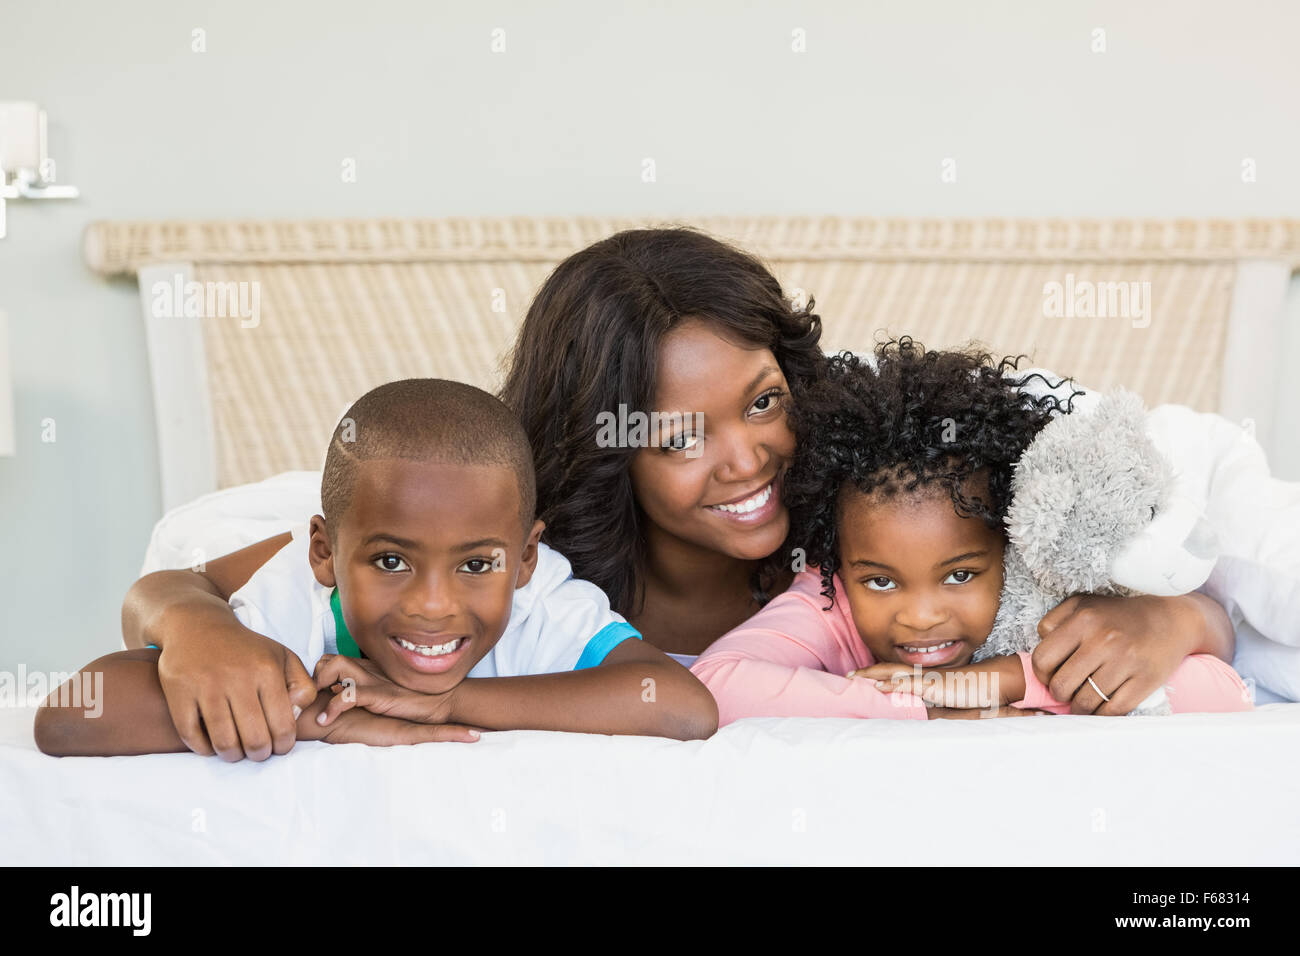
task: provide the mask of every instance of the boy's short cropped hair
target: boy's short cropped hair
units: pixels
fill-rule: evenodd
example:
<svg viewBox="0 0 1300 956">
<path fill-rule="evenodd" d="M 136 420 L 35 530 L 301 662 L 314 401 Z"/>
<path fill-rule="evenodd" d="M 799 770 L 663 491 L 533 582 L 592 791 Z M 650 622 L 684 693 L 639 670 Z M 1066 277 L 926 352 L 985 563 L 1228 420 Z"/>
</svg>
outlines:
<svg viewBox="0 0 1300 956">
<path fill-rule="evenodd" d="M 383 459 L 402 459 L 443 462 L 460 465 L 493 465 L 509 467 L 515 474 L 520 498 L 520 520 L 526 535 L 532 523 L 537 499 L 531 448 L 523 427 L 507 406 L 487 392 L 466 383 L 432 378 L 397 380 L 372 389 L 351 405 L 335 428 L 324 463 L 321 490 L 322 512 L 332 539 L 351 501 L 359 462 Z"/>
</svg>

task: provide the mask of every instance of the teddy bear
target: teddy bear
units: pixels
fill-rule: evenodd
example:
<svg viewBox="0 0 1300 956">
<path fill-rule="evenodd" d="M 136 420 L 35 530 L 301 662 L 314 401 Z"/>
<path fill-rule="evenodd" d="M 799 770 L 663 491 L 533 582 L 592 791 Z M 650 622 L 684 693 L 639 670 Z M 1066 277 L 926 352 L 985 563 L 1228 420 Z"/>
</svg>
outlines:
<svg viewBox="0 0 1300 956">
<path fill-rule="evenodd" d="M 1013 469 L 1012 498 L 1005 519 L 1007 533 L 1001 601 L 990 637 L 974 654 L 974 660 L 1031 650 L 1040 641 L 1036 625 L 1045 614 L 1071 594 L 1125 595 L 1143 594 L 1174 595 L 1187 593 L 1204 584 L 1215 564 L 1218 543 L 1194 496 L 1181 489 L 1177 475 L 1146 432 L 1146 410 L 1137 395 L 1118 389 L 1103 395 L 1089 407 L 1058 415 L 1039 432 Z M 1160 688 L 1131 713 L 1149 715 L 1171 713 L 1166 693 Z"/>
</svg>

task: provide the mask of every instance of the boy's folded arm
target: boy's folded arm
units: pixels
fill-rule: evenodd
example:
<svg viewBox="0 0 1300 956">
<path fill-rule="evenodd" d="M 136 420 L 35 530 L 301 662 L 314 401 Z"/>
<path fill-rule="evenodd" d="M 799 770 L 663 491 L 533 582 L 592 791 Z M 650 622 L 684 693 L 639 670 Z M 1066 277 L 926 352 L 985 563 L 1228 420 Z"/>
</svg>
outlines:
<svg viewBox="0 0 1300 956">
<path fill-rule="evenodd" d="M 116 652 L 97 659 L 78 671 L 71 680 L 51 693 L 37 711 L 34 728 L 36 744 L 41 751 L 52 756 L 100 756 L 182 752 L 188 749 L 175 729 L 157 676 L 158 649 L 139 648 Z M 80 689 L 70 686 L 79 681 Z"/>
<path fill-rule="evenodd" d="M 228 603 L 230 596 L 247 582 L 253 574 L 290 540 L 291 534 L 284 533 L 207 562 L 203 571 L 187 570 L 169 570 L 154 572 L 138 579 L 127 592 L 122 609 L 122 630 L 127 648 L 142 648 L 150 644 L 163 648 L 167 641 L 179 633 L 194 630 L 192 617 L 213 614 L 233 621 L 234 615 Z"/>
<path fill-rule="evenodd" d="M 568 672 L 509 677 L 467 678 L 451 692 L 451 721 L 492 730 L 533 729 L 605 734 L 660 736 L 684 740 L 707 738 L 717 729 L 717 707 L 710 692 L 687 670 L 638 638 L 628 638 L 609 651 L 600 665 Z"/>
<path fill-rule="evenodd" d="M 159 682 L 157 670 L 158 650 L 146 648 L 115 652 L 95 660 L 71 678 L 82 686 L 74 693 L 68 686 L 54 690 L 38 710 L 35 721 L 35 741 L 40 751 L 53 756 L 105 756 L 187 752 L 188 748 L 179 736 Z M 469 740 L 465 728 L 449 725 L 428 726 L 359 711 L 343 715 L 327 728 L 319 727 L 314 719 L 334 695 L 323 691 L 300 715 L 296 724 L 296 739 L 364 743 L 382 746 L 440 740 Z"/>
</svg>

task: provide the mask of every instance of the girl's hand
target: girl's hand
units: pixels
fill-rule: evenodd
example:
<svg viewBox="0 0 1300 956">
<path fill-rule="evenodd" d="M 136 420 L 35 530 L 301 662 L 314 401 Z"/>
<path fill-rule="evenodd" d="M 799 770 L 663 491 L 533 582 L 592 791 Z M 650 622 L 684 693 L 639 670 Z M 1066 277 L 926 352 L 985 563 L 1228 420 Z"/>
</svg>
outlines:
<svg viewBox="0 0 1300 956">
<path fill-rule="evenodd" d="M 314 677 L 317 689 L 329 689 L 335 694 L 316 720 L 323 727 L 330 726 L 340 715 L 355 708 L 361 708 L 374 714 L 422 724 L 446 724 L 452 717 L 453 690 L 442 694 L 424 694 L 405 688 L 391 681 L 372 661 L 325 654 L 316 665 Z"/>
<path fill-rule="evenodd" d="M 1042 618 L 1038 626 L 1041 641 L 1032 654 L 1034 672 L 1058 702 L 1070 701 L 1071 714 L 1126 715 L 1168 681 L 1185 657 L 1198 652 L 1212 639 L 1221 644 L 1225 625 L 1231 647 L 1231 624 L 1217 604 L 1198 594 L 1172 598 L 1149 596 L 1122 597 L 1076 595 L 1065 600 Z M 1218 611 L 1217 619 L 1206 607 L 1206 601 Z"/>
<path fill-rule="evenodd" d="M 1034 716 L 1053 716 L 1050 711 L 1017 708 L 1010 706 L 1000 706 L 995 712 L 979 709 L 931 707 L 927 708 L 927 719 L 971 719 Z"/>
<path fill-rule="evenodd" d="M 850 672 L 848 677 L 861 677 L 874 680 L 878 689 L 885 693 L 897 692 L 918 695 L 927 705 L 940 708 L 983 709 L 1001 707 L 1023 699 L 1025 694 L 1024 673 L 1019 657 L 1009 655 L 989 659 L 976 664 L 956 665 L 932 668 L 921 668 L 900 663 L 884 662 Z"/>
</svg>

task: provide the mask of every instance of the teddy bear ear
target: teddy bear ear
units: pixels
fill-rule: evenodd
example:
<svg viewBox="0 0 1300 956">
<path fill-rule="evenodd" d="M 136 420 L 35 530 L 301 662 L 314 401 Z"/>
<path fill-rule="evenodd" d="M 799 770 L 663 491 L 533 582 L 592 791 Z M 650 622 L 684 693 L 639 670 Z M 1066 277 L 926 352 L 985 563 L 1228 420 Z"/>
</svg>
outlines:
<svg viewBox="0 0 1300 956">
<path fill-rule="evenodd" d="M 1014 498 L 1007 511 L 1006 522 L 1009 540 L 1017 546 L 1027 566 L 1032 570 L 1051 562 L 1053 554 L 1062 546 L 1062 537 L 1066 534 L 1079 492 L 1079 487 L 1073 475 L 1065 471 L 1047 472 L 1029 469 L 1018 470 Z"/>
</svg>

